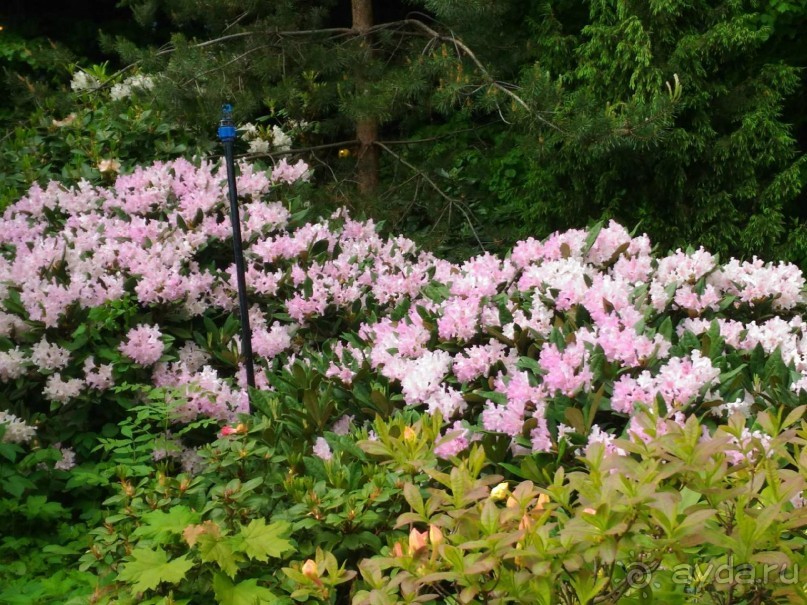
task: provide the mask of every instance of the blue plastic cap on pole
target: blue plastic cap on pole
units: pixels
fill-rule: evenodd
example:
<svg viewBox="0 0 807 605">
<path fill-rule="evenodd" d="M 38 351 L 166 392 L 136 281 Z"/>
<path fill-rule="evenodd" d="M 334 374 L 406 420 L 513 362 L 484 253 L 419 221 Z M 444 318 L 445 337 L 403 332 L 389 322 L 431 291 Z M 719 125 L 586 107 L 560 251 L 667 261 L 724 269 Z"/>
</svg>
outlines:
<svg viewBox="0 0 807 605">
<path fill-rule="evenodd" d="M 221 111 L 221 118 L 218 129 L 218 136 L 221 142 L 225 142 L 234 141 L 236 137 L 236 129 L 232 117 L 232 104 L 223 104 Z"/>
</svg>

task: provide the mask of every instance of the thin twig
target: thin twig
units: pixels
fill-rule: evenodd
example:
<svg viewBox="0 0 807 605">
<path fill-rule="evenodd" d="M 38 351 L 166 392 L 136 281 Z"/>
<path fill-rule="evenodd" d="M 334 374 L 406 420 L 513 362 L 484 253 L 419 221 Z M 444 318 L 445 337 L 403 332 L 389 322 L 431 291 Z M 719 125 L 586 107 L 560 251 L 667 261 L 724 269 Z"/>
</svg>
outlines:
<svg viewBox="0 0 807 605">
<path fill-rule="evenodd" d="M 473 131 L 494 125 L 498 125 L 499 121 L 495 121 L 483 124 L 474 127 L 461 129 L 438 135 L 431 137 L 416 139 L 392 140 L 385 140 L 380 142 L 386 145 L 406 145 L 432 142 L 467 132 Z"/>
<path fill-rule="evenodd" d="M 428 184 L 442 197 L 450 204 L 450 207 L 456 206 L 463 214 L 478 244 L 484 252 L 485 248 L 474 226 L 470 216 L 463 206 L 462 202 L 453 198 L 447 194 L 424 172 L 409 162 L 386 145 L 377 141 L 373 143 L 391 155 L 400 162 L 415 172 L 419 173 Z"/>
<path fill-rule="evenodd" d="M 414 174 L 400 183 L 394 184 L 387 188 L 383 193 L 379 194 L 379 199 L 384 199 L 392 195 L 392 193 L 414 180 L 421 178 L 419 174 Z M 395 175 L 397 176 L 397 163 Z"/>
<path fill-rule="evenodd" d="M 240 15 L 231 23 L 230 23 L 224 28 L 223 32 L 225 32 L 236 25 L 242 20 L 249 14 L 249 10 L 245 11 Z"/>
<path fill-rule="evenodd" d="M 291 155 L 338 147 L 346 147 L 359 144 L 359 140 L 348 140 L 338 142 L 300 148 L 295 148 L 283 151 L 278 151 L 255 153 L 251 153 L 241 154 L 235 157 L 241 159 L 253 159 L 265 157 L 271 157 Z"/>
<path fill-rule="evenodd" d="M 251 49 L 232 59 L 223 65 L 217 66 L 194 75 L 190 80 L 186 80 L 181 86 L 183 88 L 189 84 L 194 80 L 198 79 L 206 75 L 223 69 L 239 61 L 249 55 L 265 48 L 270 45 L 263 45 Z"/>
<path fill-rule="evenodd" d="M 402 186 L 413 179 L 417 179 L 415 185 L 415 191 L 412 199 L 401 214 L 392 225 L 393 229 L 397 229 L 398 225 L 403 221 L 417 202 L 420 186 L 421 178 L 419 174 L 415 174 L 410 178 L 399 185 Z"/>
</svg>

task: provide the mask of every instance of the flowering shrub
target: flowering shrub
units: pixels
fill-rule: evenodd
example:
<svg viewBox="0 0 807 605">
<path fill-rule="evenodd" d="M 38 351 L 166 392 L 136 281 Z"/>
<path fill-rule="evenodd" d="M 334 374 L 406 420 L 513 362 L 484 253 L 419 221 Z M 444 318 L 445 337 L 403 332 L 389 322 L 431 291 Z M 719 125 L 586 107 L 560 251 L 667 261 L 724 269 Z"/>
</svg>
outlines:
<svg viewBox="0 0 807 605">
<path fill-rule="evenodd" d="M 520 242 L 505 260 L 485 254 L 456 265 L 417 249 L 409 239 L 380 237 L 372 222 L 358 222 L 340 210 L 327 219 L 305 223 L 288 202 L 272 201 L 283 184 L 305 176 L 306 165 L 281 162 L 268 174 L 243 164 L 237 186 L 244 198 L 244 231 L 258 387 L 315 407 L 327 401 L 315 418 L 320 432 L 342 414 L 388 413 L 397 407 L 409 406 L 439 414 L 451 424 L 437 450 L 449 457 L 480 437 L 489 451 L 506 438 L 513 454 L 550 452 L 610 442 L 627 429 L 642 434 L 633 412 L 644 409 L 660 422 L 696 414 L 719 421 L 737 410 L 747 413 L 766 406 L 770 398 L 796 405 L 807 383 L 807 344 L 802 317 L 804 277 L 793 264 L 731 261 L 723 264 L 702 248 L 654 258 L 647 236 L 633 237 L 618 224 L 555 234 L 542 243 L 532 239 Z M 131 405 L 112 385 L 127 383 L 178 389 L 183 399 L 174 416 L 181 423 L 203 416 L 229 422 L 247 410 L 244 370 L 240 363 L 235 290 L 223 170 L 179 160 L 135 170 L 108 187 L 36 187 L 4 213 L 0 231 L 0 294 L 6 309 L 0 313 L 0 377 L 15 414 L 24 420 L 60 417 L 59 430 L 72 426 L 78 431 L 116 417 L 102 401 Z M 65 441 L 69 436 L 53 434 L 47 441 Z"/>
<path fill-rule="evenodd" d="M 748 465 L 780 464 L 770 491 L 735 504 L 756 520 L 758 505 L 776 501 L 775 530 L 797 527 L 804 495 L 792 472 L 800 461 L 793 442 L 764 410 L 782 407 L 792 426 L 807 400 L 807 341 L 804 322 L 804 277 L 794 265 L 719 260 L 701 248 L 656 257 L 646 236 L 633 237 L 616 223 L 520 242 L 506 259 L 484 254 L 457 265 L 438 258 L 402 237 L 382 237 L 372 223 L 354 220 L 344 211 L 307 223 L 295 188 L 309 173 L 306 164 L 281 162 L 268 173 L 242 163 L 238 184 L 242 199 L 248 294 L 257 368 L 251 420 L 242 363 L 224 173 L 213 165 L 178 160 L 136 169 L 108 186 L 37 186 L 4 212 L 0 226 L 0 451 L 10 463 L 0 475 L 0 507 L 21 518 L 52 514 L 72 553 L 79 552 L 72 527 L 79 515 L 68 503 L 96 501 L 109 483 L 119 481 L 120 492 L 105 503 L 120 510 L 97 529 L 82 565 L 115 594 L 200 595 L 226 603 L 239 596 L 269 599 L 269 593 L 336 602 L 352 594 L 360 603 L 374 591 L 405 600 L 442 581 L 495 596 L 479 524 L 499 522 L 512 546 L 525 537 L 519 518 L 483 502 L 496 472 L 531 480 L 545 492 L 521 487 L 533 510 L 555 511 L 534 528 L 558 527 L 570 535 L 562 560 L 549 564 L 570 603 L 621 591 L 620 576 L 574 576 L 576 560 L 612 571 L 617 561 L 664 568 L 674 563 L 632 536 L 634 552 L 588 550 L 587 515 L 604 515 L 598 531 L 615 531 L 610 521 L 635 514 L 639 534 L 670 529 L 658 516 L 679 493 L 683 516 L 714 509 L 687 537 L 708 526 L 718 558 L 721 507 L 691 473 L 703 466 L 724 482 L 745 481 Z M 408 547 L 392 526 L 405 498 L 418 514 L 413 488 L 433 487 L 470 464 L 476 469 L 468 486 L 476 499 L 439 501 L 428 518 L 403 517 L 411 526 Z M 480 581 L 422 574 L 421 554 L 438 541 L 473 554 L 466 572 Z M 278 551 L 271 569 L 247 550 L 250 522 L 282 528 L 293 551 Z M 211 549 L 176 533 L 149 533 L 154 521 L 182 513 Z M 650 496 L 614 513 L 601 498 L 623 498 L 615 483 L 633 476 Z M 672 481 L 635 464 L 667 464 L 677 456 L 688 465 Z M 495 568 L 519 581 L 522 571 L 504 563 L 523 554 L 496 550 Z M 428 563 L 437 575 L 460 562 L 431 549 Z M 553 586 L 526 584 L 528 602 L 554 599 Z M 555 546 L 529 555 L 533 576 L 545 568 Z M 450 520 L 478 505 L 467 526 L 432 519 L 440 506 Z M 710 455 L 699 457 L 673 443 L 686 437 Z M 0 553 L 15 553 L 17 535 L 0 540 Z M 99 523 L 102 512 L 80 511 L 87 525 Z M 359 560 L 383 553 L 382 561 L 366 564 L 358 581 Z M 149 420 L 156 425 L 141 432 L 131 423 Z M 605 491 L 592 494 L 584 486 L 593 481 Z M 725 540 L 739 540 L 724 523 Z"/>
<path fill-rule="evenodd" d="M 558 470 L 549 484 L 541 488 L 528 481 L 498 483 L 502 477 L 482 474 L 485 456 L 479 447 L 447 472 L 430 471 L 435 487 L 425 491 L 410 483 L 403 490 L 411 510 L 400 517 L 397 526 L 410 529 L 408 539 L 397 540 L 383 553 L 360 563 L 364 588 L 355 592 L 354 605 L 377 603 L 444 603 L 451 595 L 457 602 L 565 604 L 716 603 L 802 603 L 807 561 L 803 528 L 807 522 L 802 495 L 807 471 L 804 458 L 793 459 L 807 435 L 802 406 L 786 417 L 761 413 L 753 437 L 746 438 L 746 419 L 738 414 L 712 434 L 692 416 L 683 426 L 668 420 L 648 443 L 635 435 L 614 445 L 630 455 L 597 444 L 582 459 L 583 467 L 569 472 Z M 641 414 L 638 422 L 655 421 Z"/>
<path fill-rule="evenodd" d="M 82 68 L 71 66 L 73 73 L 69 83 L 64 80 L 65 65 L 50 66 L 59 77 L 48 79 L 54 88 L 39 97 L 32 112 L 10 119 L 5 123 L 4 144 L 0 152 L 0 210 L 19 199 L 35 181 L 44 184 L 55 179 L 73 184 L 84 180 L 97 184 L 109 184 L 122 171 L 127 172 L 143 162 L 209 152 L 213 145 L 212 137 L 202 136 L 171 120 L 160 108 L 153 106 L 155 79 L 147 74 L 136 73 L 111 81 L 105 64 Z M 27 83 L 30 91 L 42 85 L 42 76 Z"/>
</svg>

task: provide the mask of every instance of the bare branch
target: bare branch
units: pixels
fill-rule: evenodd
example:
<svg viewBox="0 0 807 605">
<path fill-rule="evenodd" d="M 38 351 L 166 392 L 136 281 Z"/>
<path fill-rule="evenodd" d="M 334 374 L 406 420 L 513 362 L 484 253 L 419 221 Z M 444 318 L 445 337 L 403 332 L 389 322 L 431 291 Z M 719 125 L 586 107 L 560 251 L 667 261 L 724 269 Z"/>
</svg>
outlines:
<svg viewBox="0 0 807 605">
<path fill-rule="evenodd" d="M 240 15 L 231 23 L 227 24 L 223 31 L 224 32 L 225 32 L 236 25 L 242 20 L 249 14 L 249 10 L 245 11 Z"/>
<path fill-rule="evenodd" d="M 386 145 L 406 145 L 415 144 L 438 141 L 455 135 L 478 130 L 493 125 L 498 125 L 498 121 L 494 121 L 486 124 L 482 124 L 474 127 L 461 129 L 430 137 L 418 139 L 390 140 L 380 141 Z"/>
<path fill-rule="evenodd" d="M 285 151 L 277 151 L 257 153 L 251 153 L 241 154 L 235 157 L 241 159 L 252 159 L 268 157 L 271 158 L 310 152 L 332 148 L 353 146 L 359 143 L 356 139 L 319 145 L 307 147 L 290 149 Z"/>
<path fill-rule="evenodd" d="M 383 143 L 376 141 L 375 144 L 403 164 L 413 171 L 417 173 L 444 199 L 449 203 L 449 210 L 456 206 L 464 216 L 480 248 L 484 251 L 485 248 L 473 224 L 471 217 L 465 208 L 463 202 L 452 197 L 447 194 L 423 171 L 416 167 Z"/>
</svg>

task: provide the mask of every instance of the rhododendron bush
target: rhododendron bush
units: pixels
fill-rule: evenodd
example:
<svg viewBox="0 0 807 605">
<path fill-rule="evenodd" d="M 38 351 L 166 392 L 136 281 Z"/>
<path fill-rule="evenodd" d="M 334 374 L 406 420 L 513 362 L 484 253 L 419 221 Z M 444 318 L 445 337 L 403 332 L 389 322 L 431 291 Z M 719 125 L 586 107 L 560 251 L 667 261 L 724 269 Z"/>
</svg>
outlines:
<svg viewBox="0 0 807 605">
<path fill-rule="evenodd" d="M 737 410 L 746 415 L 772 401 L 796 405 L 807 387 L 807 332 L 802 318 L 804 277 L 794 264 L 721 261 L 703 248 L 654 257 L 647 236 L 633 236 L 616 223 L 519 242 L 506 259 L 483 254 L 458 265 L 438 258 L 403 237 L 382 237 L 373 223 L 354 220 L 344 210 L 308 223 L 292 184 L 306 179 L 307 166 L 282 162 L 268 173 L 242 163 L 237 184 L 242 201 L 248 292 L 259 389 L 302 400 L 313 411 L 317 431 L 405 406 L 440 415 L 446 427 L 436 453 L 447 458 L 480 439 L 488 446 L 505 443 L 513 454 L 550 452 L 601 443 L 610 449 L 615 435 L 647 440 L 670 419 L 681 422 L 692 413 L 717 423 Z M 235 312 L 237 304 L 223 169 L 181 160 L 137 169 L 108 187 L 35 187 L 4 213 L 0 229 L 0 380 L 7 413 L 5 439 L 29 438 L 34 434 L 19 423 L 40 424 L 40 439 L 58 441 L 111 421 L 140 398 L 133 386 L 165 388 L 177 403 L 172 418 L 182 424 L 205 416 L 227 424 L 249 409 Z M 658 420 L 658 428 L 633 419 L 640 408 Z"/>
<path fill-rule="evenodd" d="M 281 162 L 268 172 L 242 163 L 239 178 L 257 389 L 248 394 L 242 359 L 225 174 L 218 166 L 181 160 L 137 169 L 108 187 L 36 187 L 3 213 L 0 237 L 0 506 L 12 529 L 0 538 L 0 602 L 63 602 L 98 602 L 289 602 L 311 599 L 331 603 L 414 596 L 429 589 L 476 591 L 487 603 L 502 592 L 521 602 L 556 602 L 556 590 L 570 603 L 644 598 L 616 567 L 644 564 L 663 581 L 674 564 L 746 552 L 749 563 L 764 564 L 778 548 L 789 566 L 803 567 L 804 457 L 798 453 L 807 432 L 807 346 L 803 274 L 790 263 L 722 261 L 701 248 L 656 255 L 649 240 L 612 223 L 519 242 L 505 259 L 484 254 L 460 263 L 448 262 L 341 210 L 316 219 L 305 205 L 308 166 Z M 674 502 L 688 550 L 661 515 Z M 723 603 L 720 582 L 702 588 Z M 685 603 L 684 588 L 674 585 L 666 593 Z M 747 594 L 792 589 L 774 583 Z M 497 515 L 510 550 L 494 534 Z M 598 583 L 581 592 L 595 568 Z"/>
</svg>

